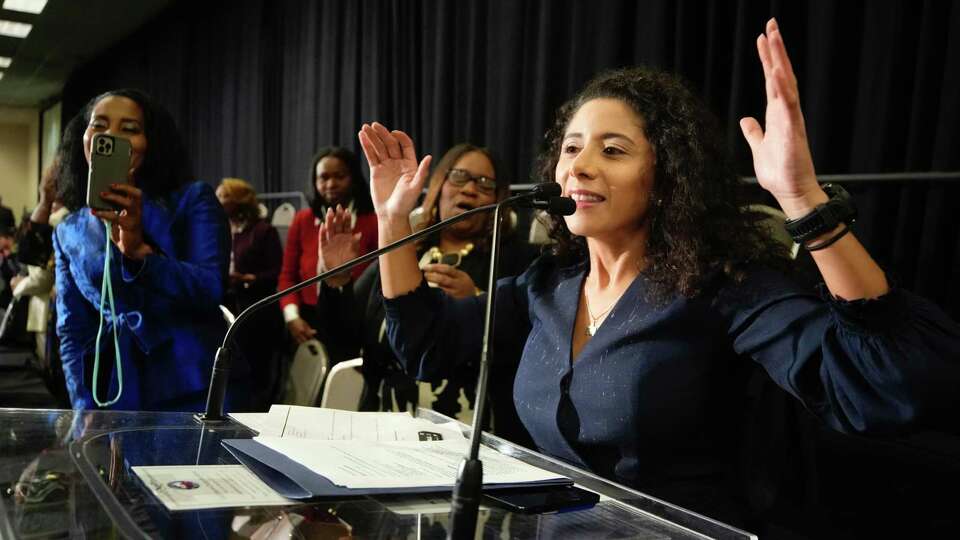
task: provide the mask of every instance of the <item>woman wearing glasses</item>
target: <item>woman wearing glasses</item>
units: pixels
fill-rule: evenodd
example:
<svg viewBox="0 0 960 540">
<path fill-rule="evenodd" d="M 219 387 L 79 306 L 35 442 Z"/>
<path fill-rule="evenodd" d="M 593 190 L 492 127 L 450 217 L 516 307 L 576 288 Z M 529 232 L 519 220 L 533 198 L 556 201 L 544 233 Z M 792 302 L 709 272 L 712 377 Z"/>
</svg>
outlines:
<svg viewBox="0 0 960 540">
<path fill-rule="evenodd" d="M 339 147 L 322 148 L 314 157 L 310 174 L 310 181 L 313 191 L 310 207 L 299 211 L 290 226 L 284 251 L 282 268 L 278 281 L 278 291 L 315 276 L 326 269 L 319 254 L 319 237 L 320 227 L 326 215 L 340 207 L 349 220 L 357 237 L 356 248 L 359 256 L 377 247 L 377 222 L 370 198 L 368 186 L 362 174 L 359 161 L 352 151 Z M 291 335 L 298 345 L 315 337 L 325 344 L 334 363 L 349 357 L 347 352 L 340 349 L 335 334 L 326 331 L 326 318 L 317 310 L 318 287 L 308 287 L 281 299 L 284 319 Z M 359 277 L 366 266 L 360 265 L 349 277 Z"/>
<path fill-rule="evenodd" d="M 363 349 L 365 389 L 361 410 L 404 410 L 417 404 L 428 406 L 450 416 L 469 417 L 462 401 L 473 402 L 476 376 L 469 370 L 429 382 L 431 395 L 421 400 L 414 380 L 402 372 L 383 332 L 384 313 L 381 298 L 379 266 L 374 263 L 351 287 L 347 287 L 351 276 L 337 277 L 324 283 L 321 298 L 324 314 L 341 313 L 351 316 L 336 318 L 343 326 L 337 333 Z M 441 159 L 430 177 L 428 190 L 421 205 L 409 217 L 415 228 L 420 229 L 468 210 L 504 199 L 509 195 L 509 183 L 497 177 L 493 156 L 487 149 L 464 143 L 451 148 Z M 419 266 L 428 284 L 454 298 L 467 298 L 480 294 L 487 283 L 489 267 L 489 242 L 492 229 L 492 213 L 474 215 L 427 239 L 418 246 Z M 341 211 L 329 214 L 321 229 L 320 250 L 326 266 L 332 268 L 361 254 L 360 247 L 351 230 L 348 215 Z M 524 432 L 509 429 L 519 427 L 511 401 L 513 373 L 491 376 L 493 400 L 494 429 L 503 436 L 522 437 Z M 515 234 L 506 234 L 498 274 L 506 277 L 523 272 L 535 256 L 535 250 Z"/>
</svg>

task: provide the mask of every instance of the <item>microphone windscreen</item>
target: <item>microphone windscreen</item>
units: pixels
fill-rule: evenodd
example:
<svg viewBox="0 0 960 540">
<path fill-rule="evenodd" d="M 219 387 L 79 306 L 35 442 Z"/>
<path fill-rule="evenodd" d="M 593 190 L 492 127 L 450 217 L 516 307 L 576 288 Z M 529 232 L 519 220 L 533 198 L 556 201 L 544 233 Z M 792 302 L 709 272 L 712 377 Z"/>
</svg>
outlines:
<svg viewBox="0 0 960 540">
<path fill-rule="evenodd" d="M 576 210 L 576 203 L 572 198 L 566 197 L 552 196 L 554 197 L 550 197 L 547 212 L 554 215 L 560 215 L 565 216 L 574 214 Z"/>
<path fill-rule="evenodd" d="M 562 188 L 557 182 L 542 182 L 533 187 L 533 191 L 538 198 L 544 198 L 558 196 L 562 193 Z"/>
</svg>

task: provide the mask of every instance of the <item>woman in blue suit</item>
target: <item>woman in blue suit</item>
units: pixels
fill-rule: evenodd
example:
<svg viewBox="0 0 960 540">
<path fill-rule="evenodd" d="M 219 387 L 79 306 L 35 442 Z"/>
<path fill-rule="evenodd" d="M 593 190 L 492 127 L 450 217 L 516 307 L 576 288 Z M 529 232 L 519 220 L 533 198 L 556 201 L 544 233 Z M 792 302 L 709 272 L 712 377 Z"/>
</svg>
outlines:
<svg viewBox="0 0 960 540">
<path fill-rule="evenodd" d="M 64 134 L 64 163 L 58 191 L 65 205 L 73 211 L 55 233 L 58 325 L 62 361 L 71 403 L 76 410 L 99 407 L 128 410 L 202 410 L 214 354 L 226 329 L 219 308 L 225 289 L 230 245 L 228 222 L 211 186 L 194 181 L 185 149 L 171 115 L 137 90 L 115 90 L 96 97 L 80 112 L 81 121 L 70 123 L 76 127 Z M 117 206 L 117 211 L 84 208 L 92 137 L 100 133 L 126 138 L 132 146 L 128 183 L 117 183 L 99 196 Z M 100 313 L 105 250 L 110 249 L 110 280 L 114 288 L 115 310 L 106 305 Z M 98 369 L 94 370 L 97 342 L 100 350 Z M 105 222 L 110 223 L 111 239 L 107 243 Z M 242 396 L 242 390 L 235 386 L 230 393 Z"/>
</svg>

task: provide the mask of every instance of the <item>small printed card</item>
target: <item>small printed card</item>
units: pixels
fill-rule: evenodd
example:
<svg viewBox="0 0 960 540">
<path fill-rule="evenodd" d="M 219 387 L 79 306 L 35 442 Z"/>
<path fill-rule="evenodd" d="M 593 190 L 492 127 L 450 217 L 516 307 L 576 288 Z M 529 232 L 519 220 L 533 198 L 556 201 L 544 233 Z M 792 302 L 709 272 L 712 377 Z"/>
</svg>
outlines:
<svg viewBox="0 0 960 540">
<path fill-rule="evenodd" d="M 187 465 L 185 466 L 141 466 L 131 468 L 134 472 L 156 497 L 171 511 L 178 511 L 232 507 L 269 506 L 292 504 L 297 503 L 279 495 L 242 465 Z"/>
</svg>

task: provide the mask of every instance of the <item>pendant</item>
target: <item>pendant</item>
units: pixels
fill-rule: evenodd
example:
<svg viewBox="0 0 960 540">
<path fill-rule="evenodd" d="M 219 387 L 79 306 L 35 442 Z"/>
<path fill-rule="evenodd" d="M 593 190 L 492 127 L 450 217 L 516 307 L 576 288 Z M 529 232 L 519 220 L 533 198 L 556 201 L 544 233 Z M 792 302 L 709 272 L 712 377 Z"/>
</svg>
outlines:
<svg viewBox="0 0 960 540">
<path fill-rule="evenodd" d="M 592 323 L 587 325 L 586 332 L 587 336 L 592 337 L 594 336 L 597 330 L 597 327 Z"/>
</svg>

